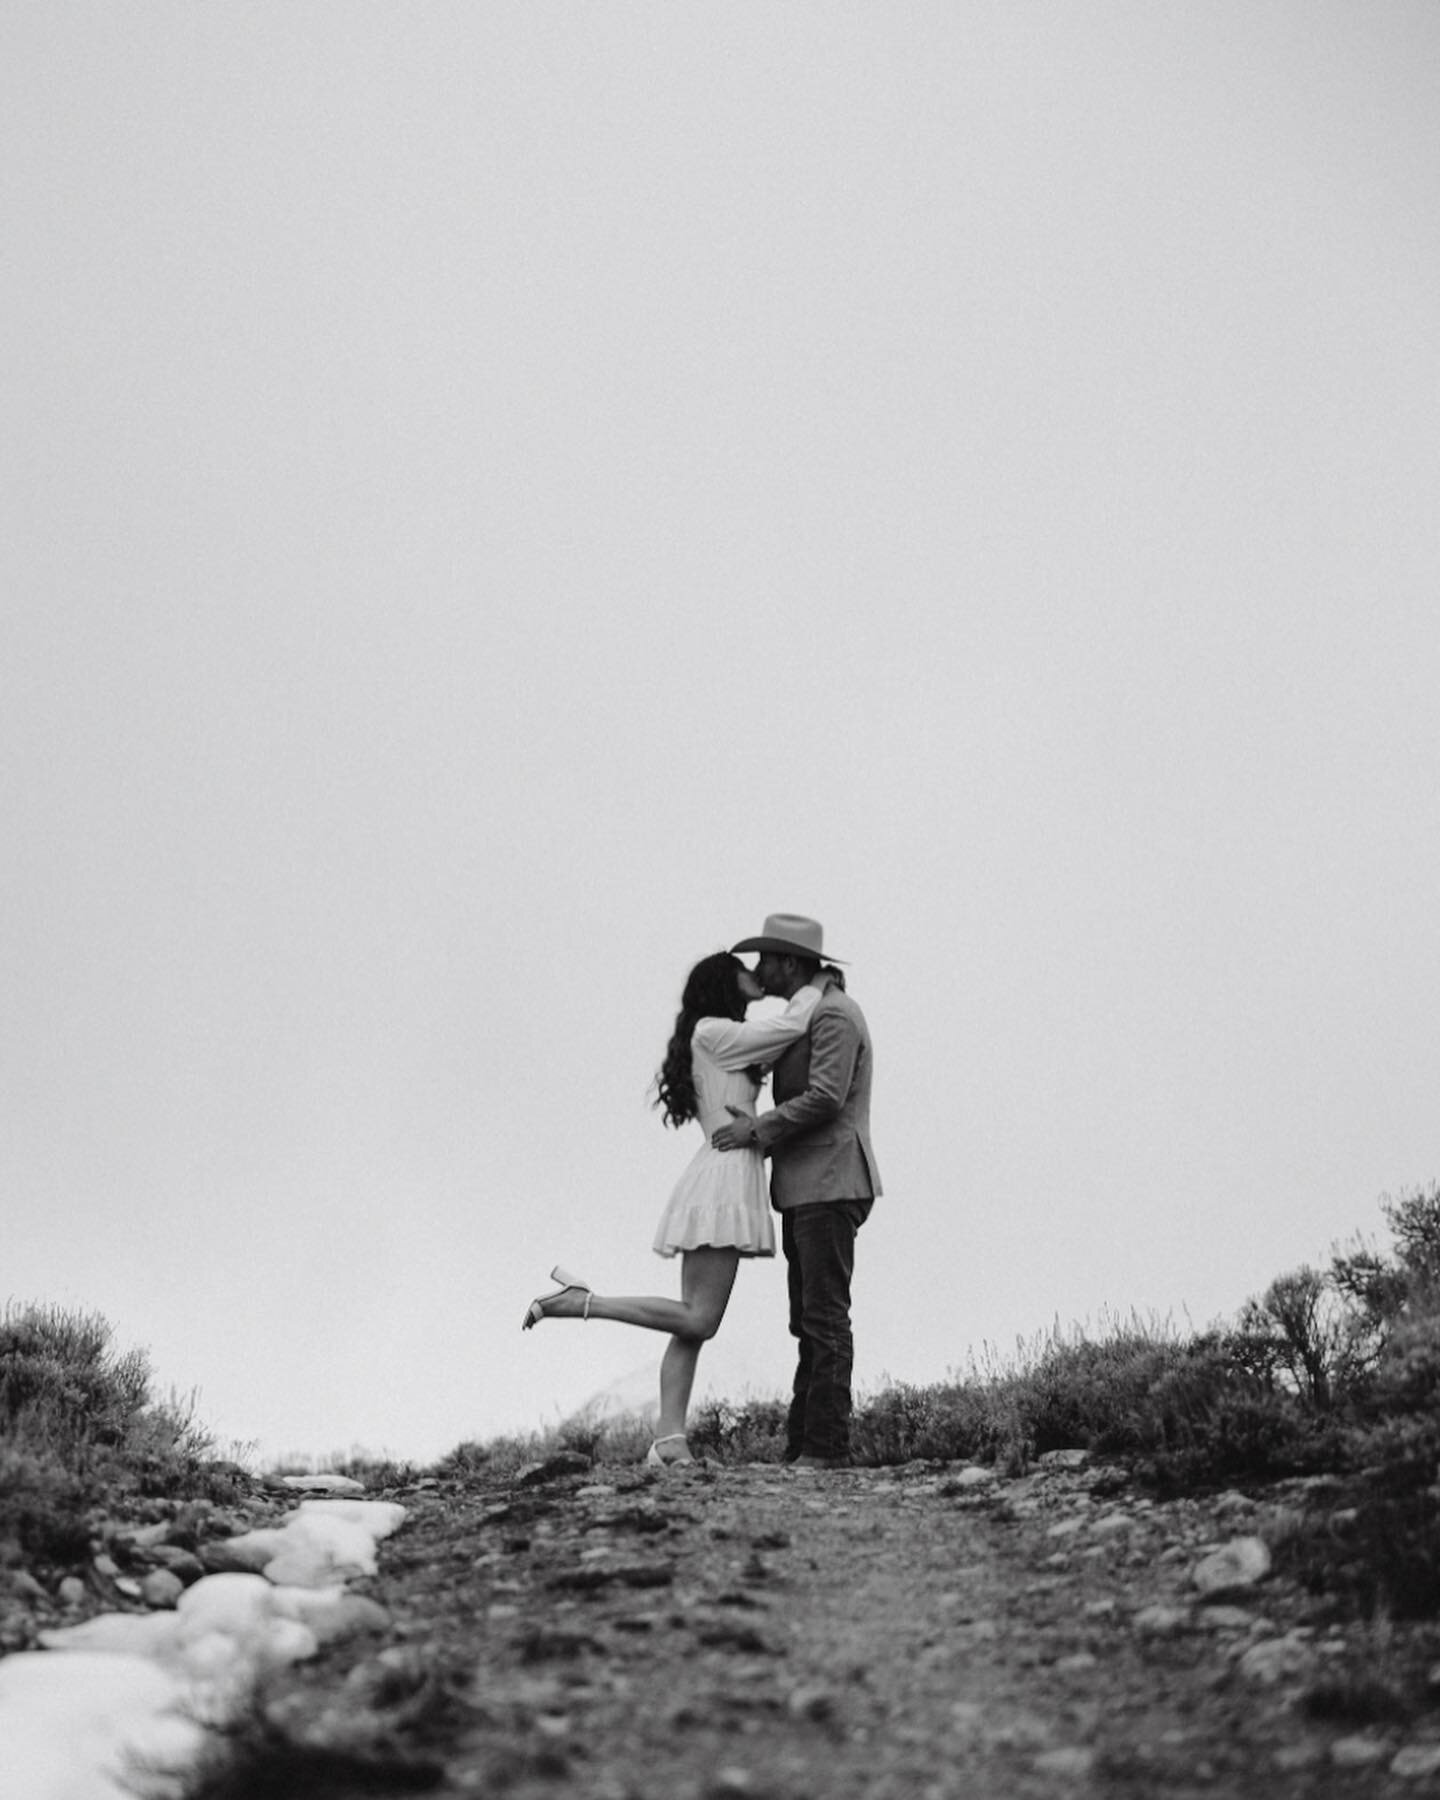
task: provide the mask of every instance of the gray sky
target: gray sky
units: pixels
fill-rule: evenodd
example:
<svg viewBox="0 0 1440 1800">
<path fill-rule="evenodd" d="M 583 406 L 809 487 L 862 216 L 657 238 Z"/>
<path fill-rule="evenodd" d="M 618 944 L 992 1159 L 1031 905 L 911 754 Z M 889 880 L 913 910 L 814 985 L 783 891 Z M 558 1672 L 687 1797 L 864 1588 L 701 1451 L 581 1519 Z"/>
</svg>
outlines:
<svg viewBox="0 0 1440 1800">
<path fill-rule="evenodd" d="M 975 1347 L 1136 1308 L 1201 1324 L 1378 1217 L 1376 1199 L 1437 1177 L 1440 792 L 1440 14 L 1432 4 L 978 5 L 326 5 L 9 7 L 0 21 L 4 884 L 0 897 L 0 1294 L 100 1309 L 221 1432 L 269 1450 L 440 1452 L 465 1437 L 542 1422 L 656 1361 L 664 1341 L 616 1327 L 517 1329 L 557 1258 L 611 1291 L 673 1291 L 677 1270 L 648 1253 L 655 1217 L 698 1140 L 662 1131 L 646 1097 L 689 963 L 787 909 L 821 916 L 877 1040 L 876 1143 L 888 1191 L 860 1242 L 859 1377 L 936 1380 Z M 787 1380 L 781 1270 L 750 1266 L 709 1366 L 732 1388 Z"/>
</svg>

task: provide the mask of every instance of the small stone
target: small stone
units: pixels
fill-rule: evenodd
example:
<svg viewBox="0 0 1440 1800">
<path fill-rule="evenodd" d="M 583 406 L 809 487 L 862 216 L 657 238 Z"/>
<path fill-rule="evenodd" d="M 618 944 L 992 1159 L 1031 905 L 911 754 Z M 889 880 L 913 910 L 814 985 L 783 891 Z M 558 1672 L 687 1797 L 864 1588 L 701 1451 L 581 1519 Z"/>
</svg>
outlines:
<svg viewBox="0 0 1440 1800">
<path fill-rule="evenodd" d="M 11 1592 L 19 1599 L 45 1601 L 49 1597 L 43 1585 L 25 1570 L 13 1570 L 8 1577 Z"/>
<path fill-rule="evenodd" d="M 111 1556 L 106 1553 L 100 1553 L 93 1558 L 93 1566 L 97 1573 L 108 1580 L 114 1580 L 120 1573 L 119 1566 Z"/>
<path fill-rule="evenodd" d="M 206 1573 L 260 1573 L 275 1556 L 276 1548 L 272 1536 L 263 1541 L 253 1541 L 260 1534 L 246 1533 L 230 1538 L 216 1539 L 204 1544 L 199 1551 L 199 1560 Z"/>
<path fill-rule="evenodd" d="M 1245 1608 L 1223 1604 L 1201 1606 L 1196 1615 L 1196 1622 L 1203 1628 L 1221 1631 L 1233 1631 L 1248 1630 L 1256 1621 L 1256 1615 Z"/>
<path fill-rule="evenodd" d="M 1234 1590 L 1247 1588 L 1264 1579 L 1271 1569 L 1271 1555 L 1265 1543 L 1258 1537 L 1249 1536 L 1234 1539 L 1203 1558 L 1192 1571 L 1192 1583 L 1203 1594 L 1219 1595 Z"/>
<path fill-rule="evenodd" d="M 941 1493 L 993 1485 L 998 1477 L 993 1469 L 978 1465 L 967 1465 L 958 1471 L 941 1489 Z"/>
<path fill-rule="evenodd" d="M 1156 1604 L 1145 1608 L 1134 1616 L 1132 1623 L 1142 1634 L 1152 1636 L 1177 1636 L 1190 1628 L 1191 1616 L 1188 1609 Z"/>
<path fill-rule="evenodd" d="M 157 1569 L 144 1576 L 138 1584 L 139 1596 L 145 1604 L 153 1609 L 173 1608 L 186 1586 L 177 1575 L 168 1569 Z"/>
<path fill-rule="evenodd" d="M 169 1544 L 159 1544 L 145 1551 L 145 1560 L 171 1571 L 186 1585 L 202 1577 L 205 1571 L 198 1557 L 181 1547 Z"/>
<path fill-rule="evenodd" d="M 1073 1470 L 1083 1468 L 1090 1460 L 1090 1453 L 1087 1449 L 1077 1447 L 1054 1450 L 1043 1454 L 1038 1458 L 1039 1466 L 1048 1470 Z"/>
<path fill-rule="evenodd" d="M 1063 1520 L 1056 1524 L 1047 1528 L 1045 1536 L 1051 1539 L 1062 1539 L 1079 1533 L 1084 1527 L 1086 1522 L 1083 1516 L 1077 1516 Z"/>
<path fill-rule="evenodd" d="M 1065 1673 L 1074 1673 L 1086 1671 L 1096 1666 L 1098 1659 L 1092 1652 L 1082 1651 L 1058 1659 L 1055 1665 L 1057 1671 Z"/>
<path fill-rule="evenodd" d="M 85 1583 L 79 1577 L 67 1576 L 58 1585 L 57 1596 L 62 1604 L 67 1607 L 77 1607 L 85 1602 L 88 1592 Z"/>
<path fill-rule="evenodd" d="M 1397 1752 L 1389 1766 L 1390 1773 L 1403 1778 L 1422 1778 L 1440 1773 L 1440 1744 L 1416 1744 L 1406 1746 Z"/>
<path fill-rule="evenodd" d="M 1085 1778 L 1091 1774 L 1095 1759 L 1093 1750 L 1080 1746 L 1067 1746 L 1045 1751 L 1035 1757 L 1032 1766 L 1036 1772 L 1068 1778 Z"/>
<path fill-rule="evenodd" d="M 588 1473 L 592 1466 L 591 1459 L 576 1452 L 562 1451 L 541 1461 L 525 1465 L 514 1476 L 514 1485 L 523 1488 L 539 1485 L 571 1475 Z"/>
<path fill-rule="evenodd" d="M 1285 1679 L 1305 1675 L 1313 1665 L 1314 1653 L 1308 1644 L 1292 1633 L 1280 1637 L 1267 1639 L 1251 1646 L 1240 1658 L 1237 1666 L 1243 1677 L 1260 1685 L 1271 1686 Z"/>
<path fill-rule="evenodd" d="M 994 1748 L 1037 1751 L 1050 1744 L 1054 1734 L 1050 1720 L 1037 1713 L 1019 1712 L 987 1731 L 988 1741 Z"/>
<path fill-rule="evenodd" d="M 1108 1536 L 1123 1532 L 1127 1532 L 1134 1528 L 1135 1522 L 1129 1515 L 1119 1512 L 1112 1512 L 1095 1521 L 1091 1531 L 1098 1536 Z"/>
<path fill-rule="evenodd" d="M 1293 1772 L 1312 1767 L 1322 1759 L 1323 1751 L 1318 1743 L 1308 1741 L 1283 1747 L 1274 1753 L 1273 1765 L 1282 1772 Z"/>
<path fill-rule="evenodd" d="M 748 1770 L 730 1765 L 718 1770 L 706 1789 L 707 1800 L 733 1800 L 754 1795 L 756 1791 L 754 1779 Z"/>
<path fill-rule="evenodd" d="M 1370 1766 L 1384 1759 L 1389 1753 L 1389 1746 L 1381 1740 L 1359 1734 L 1337 1739 L 1330 1745 L 1330 1759 L 1335 1766 L 1343 1768 L 1360 1768 Z"/>
<path fill-rule="evenodd" d="M 836 1710 L 835 1695 L 830 1691 L 820 1687 L 802 1687 L 792 1690 L 786 1701 L 787 1709 L 792 1717 L 815 1722 L 824 1722 L 834 1717 Z"/>
</svg>

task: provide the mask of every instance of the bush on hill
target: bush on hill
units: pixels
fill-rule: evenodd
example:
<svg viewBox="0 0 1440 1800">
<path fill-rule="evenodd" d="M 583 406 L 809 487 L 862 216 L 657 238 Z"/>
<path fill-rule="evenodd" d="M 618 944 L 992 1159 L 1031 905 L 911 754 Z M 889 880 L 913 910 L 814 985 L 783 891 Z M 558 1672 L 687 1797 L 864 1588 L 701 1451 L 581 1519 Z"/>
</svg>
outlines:
<svg viewBox="0 0 1440 1800">
<path fill-rule="evenodd" d="M 88 1549 L 93 1509 L 149 1496 L 232 1498 L 240 1470 L 209 1458 L 210 1441 L 183 1402 L 156 1403 L 151 1394 L 149 1366 L 142 1351 L 114 1352 L 110 1325 L 97 1315 L 72 1313 L 54 1306 L 9 1306 L 0 1318 L 0 1567 L 26 1559 L 62 1564 L 82 1558 Z"/>
</svg>

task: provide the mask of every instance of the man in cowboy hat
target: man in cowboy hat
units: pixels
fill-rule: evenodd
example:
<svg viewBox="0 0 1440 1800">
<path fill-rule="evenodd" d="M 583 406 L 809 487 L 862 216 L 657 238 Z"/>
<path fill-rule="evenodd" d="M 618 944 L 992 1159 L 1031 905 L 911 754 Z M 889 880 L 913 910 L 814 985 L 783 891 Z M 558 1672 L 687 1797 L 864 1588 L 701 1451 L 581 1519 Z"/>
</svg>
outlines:
<svg viewBox="0 0 1440 1800">
<path fill-rule="evenodd" d="M 809 1033 L 782 1053 L 772 1071 L 773 1108 L 756 1119 L 731 1109 L 734 1121 L 712 1133 L 712 1144 L 721 1151 L 755 1144 L 771 1157 L 771 1200 L 781 1217 L 783 1251 L 787 1260 L 791 1333 L 800 1345 L 788 1422 L 786 1461 L 813 1467 L 841 1466 L 849 1461 L 853 1355 L 850 1303 L 856 1233 L 882 1189 L 868 1130 L 873 1061 L 870 1036 L 863 1014 L 839 981 L 828 988 L 812 1015 Z M 761 935 L 736 943 L 733 953 L 758 952 L 755 976 L 765 993 L 788 999 L 816 975 L 824 959 L 822 925 L 801 915 L 775 914 L 767 917 Z"/>
</svg>

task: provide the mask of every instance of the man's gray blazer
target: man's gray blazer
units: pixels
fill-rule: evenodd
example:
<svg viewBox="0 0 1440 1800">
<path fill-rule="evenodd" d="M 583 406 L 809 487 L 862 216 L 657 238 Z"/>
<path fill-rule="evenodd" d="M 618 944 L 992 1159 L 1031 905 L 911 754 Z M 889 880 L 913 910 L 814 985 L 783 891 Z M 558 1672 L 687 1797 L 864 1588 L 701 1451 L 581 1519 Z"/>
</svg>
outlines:
<svg viewBox="0 0 1440 1800">
<path fill-rule="evenodd" d="M 757 1118 L 757 1139 L 762 1149 L 771 1156 L 771 1202 L 778 1211 L 816 1202 L 874 1198 L 882 1191 L 869 1133 L 873 1056 L 868 1028 L 860 1007 L 845 993 L 834 986 L 824 994 L 812 1016 L 808 1035 L 786 1049 L 775 1063 L 772 1080 L 773 1108 Z"/>
</svg>

